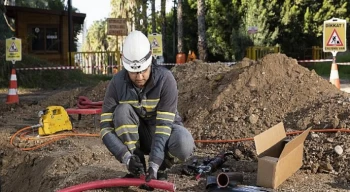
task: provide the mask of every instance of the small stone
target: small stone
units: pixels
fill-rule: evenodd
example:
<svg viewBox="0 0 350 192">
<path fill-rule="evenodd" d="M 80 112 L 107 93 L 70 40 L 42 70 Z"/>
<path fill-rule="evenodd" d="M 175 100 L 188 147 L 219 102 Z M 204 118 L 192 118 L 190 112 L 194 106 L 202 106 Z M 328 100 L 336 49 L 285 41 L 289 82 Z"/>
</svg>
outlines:
<svg viewBox="0 0 350 192">
<path fill-rule="evenodd" d="M 334 170 L 331 164 L 328 162 L 326 165 L 326 169 L 329 171 L 333 171 Z"/>
<path fill-rule="evenodd" d="M 334 139 L 332 138 L 327 138 L 326 141 L 330 143 L 333 143 Z"/>
<path fill-rule="evenodd" d="M 319 135 L 314 133 L 312 133 L 311 136 L 313 138 L 319 138 Z"/>
<path fill-rule="evenodd" d="M 230 109 L 226 106 L 224 106 L 223 109 L 223 111 L 228 111 Z"/>
<path fill-rule="evenodd" d="M 257 115 L 253 114 L 249 116 L 249 122 L 252 124 L 256 124 L 259 118 Z"/>
<path fill-rule="evenodd" d="M 319 166 L 319 164 L 317 163 L 313 163 L 311 166 L 311 172 L 313 173 L 317 173 Z"/>
<path fill-rule="evenodd" d="M 340 155 L 343 153 L 343 150 L 341 146 L 337 145 L 334 149 L 337 154 Z"/>
<path fill-rule="evenodd" d="M 239 119 L 239 117 L 235 116 L 233 118 L 234 123 L 235 121 L 236 123 Z"/>
<path fill-rule="evenodd" d="M 222 124 L 225 124 L 226 122 L 224 116 L 222 119 Z"/>
<path fill-rule="evenodd" d="M 235 109 L 238 109 L 239 108 L 239 104 L 238 103 L 234 103 L 233 105 Z"/>
<path fill-rule="evenodd" d="M 350 153 L 350 148 L 349 148 L 345 150 L 346 153 Z"/>
</svg>

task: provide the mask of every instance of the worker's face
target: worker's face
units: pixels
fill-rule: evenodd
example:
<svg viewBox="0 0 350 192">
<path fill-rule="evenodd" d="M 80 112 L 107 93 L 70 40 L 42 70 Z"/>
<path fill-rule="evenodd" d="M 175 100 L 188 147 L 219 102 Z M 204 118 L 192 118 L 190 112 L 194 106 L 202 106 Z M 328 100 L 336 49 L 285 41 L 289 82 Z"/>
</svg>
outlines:
<svg viewBox="0 0 350 192">
<path fill-rule="evenodd" d="M 148 68 L 143 71 L 139 72 L 128 72 L 129 77 L 134 84 L 135 85 L 140 88 L 143 88 L 145 85 L 150 76 L 151 70 L 151 64 Z"/>
</svg>

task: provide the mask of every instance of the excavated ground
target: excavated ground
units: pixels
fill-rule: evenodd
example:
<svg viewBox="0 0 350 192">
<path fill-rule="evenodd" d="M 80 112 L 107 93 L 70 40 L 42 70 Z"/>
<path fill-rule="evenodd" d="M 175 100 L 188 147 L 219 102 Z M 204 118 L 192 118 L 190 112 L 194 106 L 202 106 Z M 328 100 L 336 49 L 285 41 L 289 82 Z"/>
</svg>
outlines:
<svg viewBox="0 0 350 192">
<path fill-rule="evenodd" d="M 227 140 L 252 137 L 260 133 L 279 122 L 283 122 L 287 131 L 311 129 L 341 129 L 350 130 L 349 94 L 341 91 L 319 76 L 315 72 L 298 65 L 297 61 L 282 54 L 270 54 L 257 63 L 247 59 L 231 67 L 219 63 L 215 64 L 208 64 L 197 61 L 187 64 L 175 66 L 172 70 L 175 77 L 178 82 L 179 96 L 179 110 L 185 122 L 186 127 L 190 130 L 196 140 Z M 20 105 L 0 105 L 0 139 L 1 177 L 2 191 L 36 191 L 52 191 L 84 182 L 120 177 L 126 173 L 126 168 L 119 164 L 102 143 L 98 137 L 69 137 L 35 150 L 21 151 L 17 147 L 28 147 L 41 141 L 28 142 L 15 140 L 15 147 L 10 144 L 10 138 L 18 130 L 28 125 L 38 124 L 37 112 L 51 105 L 60 105 L 66 107 L 72 107 L 76 105 L 77 97 L 83 95 L 94 101 L 102 100 L 108 82 L 102 82 L 96 87 L 81 87 L 71 90 L 61 90 L 49 93 L 45 92 L 36 93 L 40 97 L 28 97 L 24 99 L 20 96 Z M 305 143 L 304 165 L 300 170 L 280 186 L 277 191 L 350 191 L 350 175 L 349 166 L 350 138 L 348 134 L 343 132 L 327 133 L 311 132 Z M 254 144 L 251 140 L 246 142 L 206 144 L 198 143 L 195 158 L 213 157 L 218 152 L 229 150 L 234 152 L 236 160 L 231 160 L 224 164 L 231 170 L 244 173 L 244 184 L 254 185 L 256 180 L 257 160 Z M 205 178 L 195 182 L 191 177 L 181 175 L 181 166 L 176 166 L 170 172 L 171 179 L 175 180 L 178 191 L 205 191 Z M 92 115 L 85 115 L 80 122 L 76 121 L 77 117 L 73 116 L 74 127 L 77 132 L 84 133 L 98 133 L 98 128 L 94 128 Z M 136 188 L 122 189 L 114 188 L 94 191 L 141 191 Z"/>
</svg>

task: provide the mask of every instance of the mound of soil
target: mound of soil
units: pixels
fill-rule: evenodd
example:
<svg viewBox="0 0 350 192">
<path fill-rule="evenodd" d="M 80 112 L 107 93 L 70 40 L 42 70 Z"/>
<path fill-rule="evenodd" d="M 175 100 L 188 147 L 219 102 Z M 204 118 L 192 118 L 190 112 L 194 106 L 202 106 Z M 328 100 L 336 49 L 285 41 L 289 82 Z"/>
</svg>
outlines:
<svg viewBox="0 0 350 192">
<path fill-rule="evenodd" d="M 342 92 L 314 72 L 298 65 L 297 61 L 282 54 L 271 54 L 257 62 L 246 59 L 236 65 L 230 66 L 222 64 L 207 64 L 197 60 L 190 63 L 173 67 L 172 71 L 178 83 L 179 95 L 179 103 L 178 108 L 184 120 L 185 125 L 192 133 L 196 140 L 222 140 L 252 137 L 282 121 L 288 131 L 299 130 L 304 130 L 310 127 L 314 129 L 346 129 L 350 128 L 349 113 L 349 94 Z M 13 106 L 0 106 L 0 125 L 4 128 L 0 130 L 0 157 L 2 161 L 1 177 L 4 191 L 51 191 L 84 182 L 96 180 L 113 178 L 124 175 L 126 171 L 125 167 L 119 164 L 106 148 L 98 137 L 69 137 L 34 151 L 20 151 L 9 144 L 9 139 L 14 132 L 25 125 L 37 123 L 38 119 L 36 115 L 37 111 L 49 105 L 61 105 L 65 107 L 75 107 L 78 96 L 86 96 L 95 101 L 103 100 L 105 90 L 109 81 L 99 83 L 96 87 L 85 87 L 54 92 L 38 100 L 29 100 Z M 303 169 L 281 185 L 280 190 L 291 191 L 330 190 L 345 191 L 349 189 L 350 174 L 348 164 L 350 160 L 348 156 L 350 149 L 348 133 L 339 132 L 333 133 L 311 132 L 305 143 L 305 155 Z M 199 158 L 214 155 L 221 150 L 232 150 L 239 161 L 231 160 L 227 163 L 231 171 L 245 172 L 244 184 L 255 185 L 257 162 L 253 141 L 221 144 L 199 144 L 194 157 Z M 198 182 L 187 176 L 174 176 L 180 174 L 181 166 L 176 166 L 170 172 L 176 182 L 179 191 L 204 191 L 205 185 L 204 177 Z M 98 133 L 98 129 L 93 126 L 92 116 L 85 115 L 80 122 L 74 124 L 79 132 Z M 140 191 L 136 188 L 130 188 L 126 191 Z M 109 191 L 119 191 L 119 189 L 110 189 Z"/>
</svg>

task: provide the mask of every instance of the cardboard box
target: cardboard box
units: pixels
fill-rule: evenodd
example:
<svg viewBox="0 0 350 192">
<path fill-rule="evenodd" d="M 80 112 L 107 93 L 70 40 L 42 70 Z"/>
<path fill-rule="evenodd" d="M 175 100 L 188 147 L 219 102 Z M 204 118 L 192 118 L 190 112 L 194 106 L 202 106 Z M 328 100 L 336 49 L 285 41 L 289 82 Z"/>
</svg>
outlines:
<svg viewBox="0 0 350 192">
<path fill-rule="evenodd" d="M 281 122 L 262 133 L 254 137 L 255 146 L 258 156 L 258 162 L 257 185 L 259 186 L 276 189 L 276 188 L 294 173 L 299 170 L 302 165 L 303 153 L 304 142 L 306 138 L 309 133 L 311 128 L 310 128 L 291 140 L 287 140 L 283 122 Z"/>
</svg>

